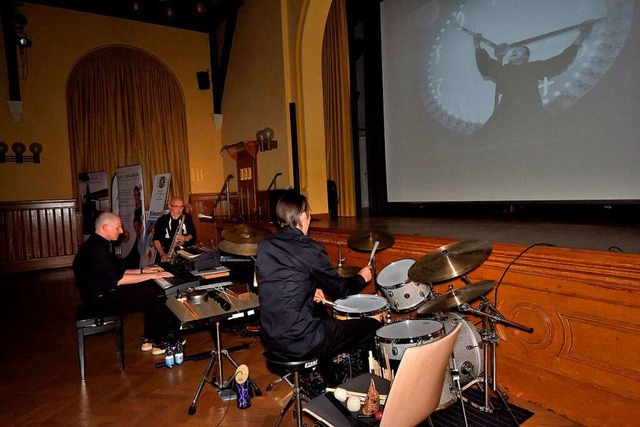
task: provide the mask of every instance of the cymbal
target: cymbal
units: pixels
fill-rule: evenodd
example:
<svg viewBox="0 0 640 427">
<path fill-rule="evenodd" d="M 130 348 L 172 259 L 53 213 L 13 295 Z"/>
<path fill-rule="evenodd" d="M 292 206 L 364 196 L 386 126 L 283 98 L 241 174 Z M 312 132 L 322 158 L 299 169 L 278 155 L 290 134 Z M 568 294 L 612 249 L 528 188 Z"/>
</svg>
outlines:
<svg viewBox="0 0 640 427">
<path fill-rule="evenodd" d="M 468 241 L 456 242 L 441 247 L 435 251 L 426 255 L 414 263 L 408 271 L 408 278 L 415 282 L 426 283 L 432 283 L 452 279 L 473 270 L 488 258 L 492 250 L 491 243 L 487 241 L 473 240 Z"/>
<path fill-rule="evenodd" d="M 348 245 L 354 249 L 364 251 L 371 251 L 373 248 L 376 241 L 380 242 L 379 243 L 377 250 L 382 250 L 392 246 L 395 242 L 395 238 L 389 233 L 379 230 L 371 230 L 369 231 L 361 231 L 353 233 L 348 239 Z"/>
<path fill-rule="evenodd" d="M 232 254 L 236 255 L 251 256 L 255 256 L 257 253 L 257 244 L 249 243 L 238 243 L 232 242 L 228 240 L 223 240 L 219 242 L 218 247 L 221 251 Z"/>
<path fill-rule="evenodd" d="M 459 288 L 450 290 L 446 293 L 424 303 L 417 309 L 418 314 L 425 314 L 443 311 L 454 308 L 471 301 L 487 293 L 496 283 L 492 281 L 484 281 L 476 284 L 472 284 Z"/>
<path fill-rule="evenodd" d="M 257 244 L 269 235 L 272 234 L 270 230 L 262 227 L 249 224 L 241 224 L 235 227 L 224 229 L 221 233 L 224 239 L 231 242 L 243 244 L 248 243 L 253 244 Z"/>
<path fill-rule="evenodd" d="M 337 274 L 342 277 L 355 277 L 361 269 L 355 266 L 338 266 L 336 267 L 335 267 Z"/>
</svg>

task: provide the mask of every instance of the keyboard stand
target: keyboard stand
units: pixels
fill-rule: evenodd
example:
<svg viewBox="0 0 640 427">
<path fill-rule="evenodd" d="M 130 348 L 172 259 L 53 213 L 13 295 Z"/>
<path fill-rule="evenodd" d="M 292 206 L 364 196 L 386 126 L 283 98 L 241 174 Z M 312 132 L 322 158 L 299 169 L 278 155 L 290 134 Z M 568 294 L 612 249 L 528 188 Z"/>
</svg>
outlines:
<svg viewBox="0 0 640 427">
<path fill-rule="evenodd" d="M 220 397 L 224 401 L 232 400 L 237 397 L 235 392 L 232 388 L 235 375 L 235 371 L 225 382 L 223 375 L 222 355 L 224 355 L 232 364 L 236 369 L 239 365 L 230 354 L 231 352 L 247 348 L 248 344 L 245 343 L 228 349 L 221 349 L 220 328 L 220 321 L 215 321 L 215 336 L 213 331 L 210 331 L 214 345 L 212 350 L 208 352 L 210 359 L 187 414 L 192 415 L 196 413 L 196 405 L 206 382 L 217 388 Z M 259 387 L 249 377 L 248 382 L 255 396 L 261 396 L 262 393 Z M 198 353 L 190 357 L 189 360 L 199 360 L 203 358 L 201 352 L 199 357 Z M 217 365 L 217 370 L 209 381 L 209 377 L 214 366 Z"/>
</svg>

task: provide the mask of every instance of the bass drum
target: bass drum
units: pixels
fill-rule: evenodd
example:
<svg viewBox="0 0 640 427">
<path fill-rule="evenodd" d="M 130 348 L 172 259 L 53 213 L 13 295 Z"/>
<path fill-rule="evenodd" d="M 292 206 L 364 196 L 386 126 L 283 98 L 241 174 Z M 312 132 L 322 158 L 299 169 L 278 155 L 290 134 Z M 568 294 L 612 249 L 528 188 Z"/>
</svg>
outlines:
<svg viewBox="0 0 640 427">
<path fill-rule="evenodd" d="M 461 386 L 467 384 L 484 373 L 484 355 L 481 345 L 481 337 L 478 331 L 473 324 L 463 316 L 459 314 L 450 312 L 445 319 L 441 320 L 448 335 L 458 324 L 462 322 L 462 327 L 454 345 L 453 354 L 455 361 L 456 368 L 459 372 Z M 444 384 L 439 405 L 436 410 L 443 409 L 455 403 L 457 399 L 455 385 L 449 368 L 446 372 Z M 453 358 L 448 365 L 452 367 Z"/>
</svg>

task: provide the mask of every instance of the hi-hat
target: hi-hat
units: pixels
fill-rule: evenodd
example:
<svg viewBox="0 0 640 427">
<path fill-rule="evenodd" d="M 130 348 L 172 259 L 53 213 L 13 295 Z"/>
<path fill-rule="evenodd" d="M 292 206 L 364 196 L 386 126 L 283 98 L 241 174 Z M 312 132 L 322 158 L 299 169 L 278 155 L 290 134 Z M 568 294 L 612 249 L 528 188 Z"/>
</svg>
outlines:
<svg viewBox="0 0 640 427">
<path fill-rule="evenodd" d="M 433 283 L 452 279 L 467 273 L 482 264 L 489 256 L 492 250 L 491 243 L 487 241 L 473 240 L 468 241 L 456 242 L 441 247 L 435 251 L 426 255 L 414 263 L 408 271 L 408 278 L 415 282 L 426 283 Z"/>
<path fill-rule="evenodd" d="M 219 242 L 218 247 L 223 252 L 236 255 L 249 256 L 255 256 L 257 253 L 257 244 L 249 243 L 237 243 L 227 240 L 223 240 Z"/>
<path fill-rule="evenodd" d="M 373 248 L 376 241 L 380 242 L 376 250 L 382 250 L 391 246 L 395 243 L 395 239 L 391 234 L 378 230 L 371 230 L 369 231 L 357 231 L 348 238 L 348 245 L 355 250 L 366 251 L 371 251 Z"/>
<path fill-rule="evenodd" d="M 249 243 L 250 244 L 256 244 L 260 242 L 269 235 L 272 234 L 270 230 L 262 227 L 249 224 L 242 224 L 235 227 L 224 229 L 221 233 L 223 238 L 228 241 L 241 244 Z"/>
<path fill-rule="evenodd" d="M 424 303 L 417 309 L 418 314 L 425 314 L 439 312 L 454 308 L 471 301 L 485 294 L 494 287 L 495 282 L 491 281 L 486 281 L 475 284 L 471 284 L 461 288 L 452 289 L 446 293 Z"/>
<path fill-rule="evenodd" d="M 349 277 L 355 277 L 361 269 L 355 266 L 338 266 L 334 268 L 336 269 L 336 271 L 339 276 L 348 278 Z"/>
</svg>

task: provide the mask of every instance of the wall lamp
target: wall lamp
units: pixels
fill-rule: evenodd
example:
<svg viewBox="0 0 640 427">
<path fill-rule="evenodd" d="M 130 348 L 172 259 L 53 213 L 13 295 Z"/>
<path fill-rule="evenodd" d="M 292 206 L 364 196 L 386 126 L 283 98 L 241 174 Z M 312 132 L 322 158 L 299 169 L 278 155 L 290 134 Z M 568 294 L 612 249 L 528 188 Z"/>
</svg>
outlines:
<svg viewBox="0 0 640 427">
<path fill-rule="evenodd" d="M 259 151 L 268 151 L 272 149 L 276 149 L 278 145 L 277 144 L 277 140 L 273 140 L 274 132 L 271 128 L 267 128 L 260 130 L 256 133 L 256 138 L 259 142 Z"/>
<path fill-rule="evenodd" d="M 17 43 L 20 48 L 28 48 L 32 46 L 32 41 L 25 36 L 21 36 L 17 38 Z"/>
<path fill-rule="evenodd" d="M 19 163 L 27 162 L 40 163 L 40 155 L 44 149 L 40 143 L 34 142 L 29 145 L 29 150 L 32 154 L 32 156 L 23 156 L 26 150 L 26 146 L 21 142 L 16 142 L 12 144 L 11 148 L 15 155 L 9 156 L 6 155 L 9 148 L 5 142 L 0 141 L 0 163 L 12 162 Z"/>
</svg>

